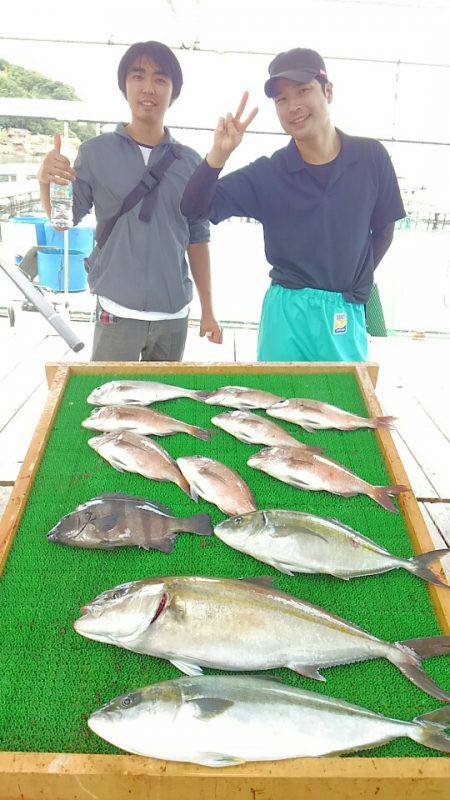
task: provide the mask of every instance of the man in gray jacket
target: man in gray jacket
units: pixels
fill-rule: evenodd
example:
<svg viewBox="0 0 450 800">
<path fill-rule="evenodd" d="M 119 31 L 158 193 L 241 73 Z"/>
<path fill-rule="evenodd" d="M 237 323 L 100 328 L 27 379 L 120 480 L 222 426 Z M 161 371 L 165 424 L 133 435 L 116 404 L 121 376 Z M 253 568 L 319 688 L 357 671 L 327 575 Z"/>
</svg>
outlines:
<svg viewBox="0 0 450 800">
<path fill-rule="evenodd" d="M 39 171 L 41 197 L 46 213 L 51 216 L 49 184 L 73 182 L 73 209 L 75 226 L 94 206 L 100 235 L 106 222 L 117 214 L 125 198 L 139 183 L 145 172 L 155 168 L 171 149 L 173 158 L 156 188 L 152 190 L 151 211 L 144 222 L 141 216 L 145 198 L 119 217 L 102 247 L 95 250 L 88 275 L 90 289 L 98 297 L 92 361 L 118 360 L 180 361 L 184 351 L 192 289 L 186 257 L 198 292 L 202 311 L 200 334 L 215 343 L 221 343 L 222 331 L 214 315 L 212 304 L 209 255 L 209 225 L 204 219 L 191 223 L 180 212 L 180 202 L 186 183 L 201 160 L 195 151 L 176 142 L 164 126 L 164 114 L 179 94 L 183 80 L 180 65 L 172 51 L 160 42 L 141 42 L 131 46 L 121 60 L 118 70 L 118 83 L 131 108 L 131 124 L 119 124 L 115 132 L 103 134 L 82 144 L 73 168 L 60 151 L 60 138 L 55 136 L 55 149 L 46 156 Z"/>
</svg>

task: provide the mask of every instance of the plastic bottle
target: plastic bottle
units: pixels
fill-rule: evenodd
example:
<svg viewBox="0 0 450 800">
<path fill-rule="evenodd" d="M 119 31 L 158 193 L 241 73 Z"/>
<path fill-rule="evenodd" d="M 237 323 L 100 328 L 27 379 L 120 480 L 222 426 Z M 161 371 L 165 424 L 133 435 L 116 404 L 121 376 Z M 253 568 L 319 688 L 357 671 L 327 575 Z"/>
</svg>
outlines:
<svg viewBox="0 0 450 800">
<path fill-rule="evenodd" d="M 52 226 L 60 228 L 68 228 L 73 227 L 73 188 L 71 182 L 65 185 L 54 183 L 50 183 L 51 221 Z"/>
</svg>

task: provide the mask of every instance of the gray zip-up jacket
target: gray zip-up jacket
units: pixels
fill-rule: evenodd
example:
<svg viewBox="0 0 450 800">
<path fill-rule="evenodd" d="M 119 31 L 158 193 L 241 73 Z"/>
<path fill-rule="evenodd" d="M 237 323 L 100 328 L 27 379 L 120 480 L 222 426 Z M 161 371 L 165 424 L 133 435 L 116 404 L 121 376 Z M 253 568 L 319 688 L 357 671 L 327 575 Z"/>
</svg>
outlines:
<svg viewBox="0 0 450 800">
<path fill-rule="evenodd" d="M 88 274 L 88 280 L 91 291 L 134 310 L 175 313 L 192 300 L 192 287 L 186 257 L 186 249 L 189 244 L 209 241 L 209 224 L 204 219 L 190 224 L 180 211 L 180 201 L 186 184 L 201 160 L 200 156 L 189 147 L 176 143 L 181 157 L 175 160 L 167 170 L 157 189 L 157 200 L 149 223 L 141 222 L 138 217 L 142 201 L 118 219 L 106 243 L 97 256 Z M 75 226 L 94 206 L 97 223 L 103 223 L 119 210 L 124 199 L 139 182 L 145 171 L 165 154 L 169 143 L 175 142 L 167 129 L 164 140 L 152 149 L 146 169 L 139 145 L 125 132 L 122 122 L 114 132 L 94 137 L 81 145 L 74 166 L 77 176 L 73 188 Z"/>
</svg>

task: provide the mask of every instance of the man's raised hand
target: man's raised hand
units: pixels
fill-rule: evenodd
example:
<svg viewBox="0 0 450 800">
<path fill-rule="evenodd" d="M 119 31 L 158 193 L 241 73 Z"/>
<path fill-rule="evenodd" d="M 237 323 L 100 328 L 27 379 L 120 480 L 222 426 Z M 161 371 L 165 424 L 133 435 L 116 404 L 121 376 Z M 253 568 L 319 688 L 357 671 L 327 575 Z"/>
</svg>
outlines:
<svg viewBox="0 0 450 800">
<path fill-rule="evenodd" d="M 54 183 L 65 185 L 76 179 L 76 173 L 72 168 L 69 159 L 62 155 L 60 151 L 61 147 L 61 135 L 54 133 L 54 147 L 47 155 L 44 159 L 38 172 L 38 178 L 40 182 L 45 184 Z"/>
<path fill-rule="evenodd" d="M 258 112 L 257 106 L 252 110 L 244 120 L 241 119 L 247 103 L 249 94 L 246 90 L 243 95 L 235 115 L 228 113 L 226 117 L 221 117 L 215 130 L 213 147 L 207 156 L 207 162 L 211 167 L 218 168 L 223 166 L 232 152 L 240 143 L 246 130 L 255 117 Z"/>
</svg>

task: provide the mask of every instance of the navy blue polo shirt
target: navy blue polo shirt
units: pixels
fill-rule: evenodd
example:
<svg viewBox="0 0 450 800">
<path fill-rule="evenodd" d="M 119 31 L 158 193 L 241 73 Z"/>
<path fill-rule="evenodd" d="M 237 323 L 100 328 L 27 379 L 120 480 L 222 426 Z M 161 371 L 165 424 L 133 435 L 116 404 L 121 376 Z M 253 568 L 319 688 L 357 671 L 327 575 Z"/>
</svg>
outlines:
<svg viewBox="0 0 450 800">
<path fill-rule="evenodd" d="M 373 282 L 372 233 L 405 216 L 397 180 L 389 154 L 381 143 L 373 139 L 350 136 L 338 131 L 341 141 L 341 152 L 330 164 L 328 181 L 311 165 L 306 164 L 293 140 L 270 157 L 263 157 L 217 181 L 207 215 L 214 225 L 231 216 L 252 217 L 263 224 L 266 257 L 272 268 L 269 274 L 273 282 L 292 289 L 309 287 L 342 293 L 349 302 L 363 303 L 367 301 Z M 194 204 L 186 203 L 192 193 L 187 188 L 182 203 L 182 212 L 189 217 Z M 188 188 L 194 190 L 196 174 L 206 170 L 203 163 L 189 181 Z M 215 181 L 218 171 L 207 167 L 214 174 L 210 180 Z"/>
</svg>

